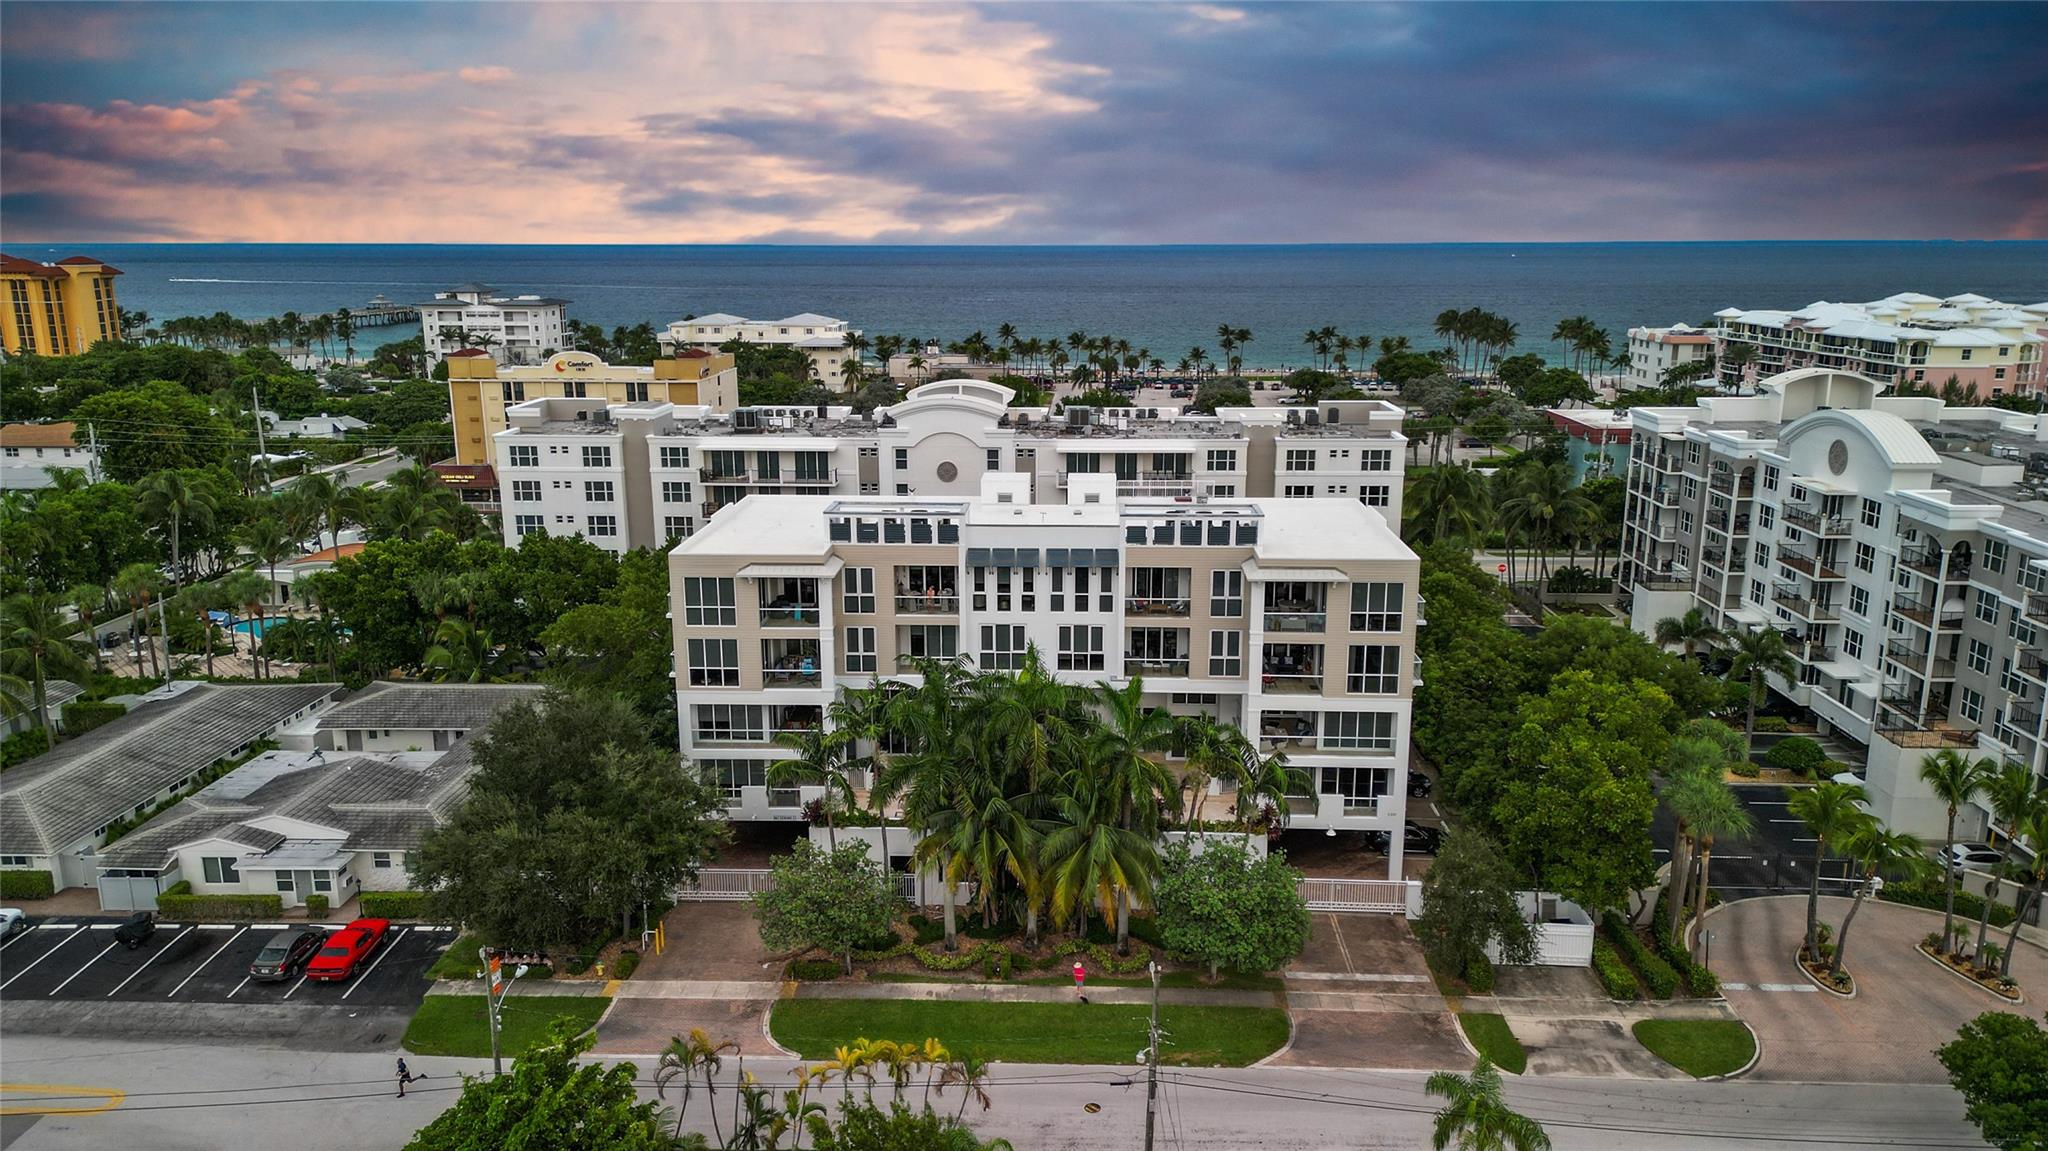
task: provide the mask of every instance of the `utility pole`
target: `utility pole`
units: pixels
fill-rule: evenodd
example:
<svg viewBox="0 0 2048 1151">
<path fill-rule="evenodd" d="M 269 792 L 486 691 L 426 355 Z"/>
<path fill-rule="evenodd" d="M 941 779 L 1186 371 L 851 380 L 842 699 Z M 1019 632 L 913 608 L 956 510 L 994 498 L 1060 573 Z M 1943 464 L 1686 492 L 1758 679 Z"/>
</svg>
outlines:
<svg viewBox="0 0 2048 1151">
<path fill-rule="evenodd" d="M 89 443 L 88 476 L 91 483 L 98 483 L 101 479 L 101 469 L 99 463 L 99 450 L 97 446 L 96 431 L 96 425 L 88 422 L 88 433 Z"/>
<path fill-rule="evenodd" d="M 510 980 L 523 976 L 529 968 L 524 964 L 517 965 L 509 980 L 504 977 L 501 961 L 490 954 L 491 948 L 479 947 L 479 956 L 485 966 L 487 1018 L 494 1076 L 501 1076 L 503 1072 L 499 1043 L 500 1021 L 499 1014 L 503 999 L 509 992 Z"/>
<path fill-rule="evenodd" d="M 172 657 L 165 605 L 167 597 L 158 594 L 156 601 L 159 613 L 159 623 L 162 634 L 163 650 L 162 679 L 167 684 L 172 680 Z M 146 633 L 146 616 L 144 629 Z"/>
<path fill-rule="evenodd" d="M 252 411 L 258 443 L 259 468 L 263 477 L 263 488 L 266 495 L 272 494 L 268 472 L 267 448 L 265 444 L 264 423 L 260 407 L 260 397 L 256 385 L 252 384 Z"/>
<path fill-rule="evenodd" d="M 1152 986 L 1151 1009 L 1147 1055 L 1146 1059 L 1148 1071 L 1144 1151 L 1154 1151 L 1155 1114 L 1158 1086 L 1158 1068 L 1160 1031 L 1158 1022 L 1160 975 L 1156 961 L 1148 964 Z"/>
</svg>

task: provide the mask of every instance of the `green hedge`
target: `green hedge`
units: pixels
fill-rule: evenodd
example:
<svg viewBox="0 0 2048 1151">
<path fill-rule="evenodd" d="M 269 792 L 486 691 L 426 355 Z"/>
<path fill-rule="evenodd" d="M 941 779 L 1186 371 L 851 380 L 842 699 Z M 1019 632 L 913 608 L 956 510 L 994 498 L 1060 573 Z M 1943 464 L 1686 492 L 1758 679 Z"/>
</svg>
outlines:
<svg viewBox="0 0 2048 1151">
<path fill-rule="evenodd" d="M 235 895 L 193 895 L 190 881 L 181 881 L 159 895 L 156 902 L 160 915 L 167 919 L 230 920 L 249 920 L 281 917 L 283 909 L 281 896 L 277 894 Z"/>
<path fill-rule="evenodd" d="M 1944 907 L 1944 889 L 1939 883 L 1888 883 L 1878 896 L 1881 900 L 1939 911 Z M 1961 889 L 1960 884 L 1955 893 L 1954 911 L 1958 921 L 1975 923 L 1982 917 L 1984 902 L 1982 897 Z M 2012 907 L 2002 903 L 1993 903 L 1990 922 L 1993 927 L 2008 927 L 2016 914 Z"/>
<path fill-rule="evenodd" d="M 1464 972 L 1464 981 L 1475 994 L 1488 994 L 1492 992 L 1495 981 L 1495 966 L 1484 956 L 1474 956 Z"/>
<path fill-rule="evenodd" d="M 67 735 L 83 734 L 107 723 L 125 714 L 127 708 L 121 704 L 103 701 L 74 700 L 62 707 L 61 726 Z"/>
<path fill-rule="evenodd" d="M 1592 951 L 1592 962 L 1595 974 L 1610 997 L 1619 1000 L 1633 1000 L 1639 995 L 1639 986 L 1635 977 L 1622 962 L 1612 946 L 1604 940 L 1595 939 Z"/>
<path fill-rule="evenodd" d="M 1803 778 L 1812 777 L 1827 761 L 1825 751 L 1817 741 L 1803 736 L 1790 736 L 1776 743 L 1765 755 L 1765 762 L 1771 767 L 1788 771 Z"/>
<path fill-rule="evenodd" d="M 0 744 L 0 768 L 10 767 L 39 755 L 49 749 L 47 734 L 40 729 L 30 728 L 6 737 Z"/>
<path fill-rule="evenodd" d="M 802 982 L 822 982 L 835 980 L 843 974 L 844 969 L 841 963 L 830 960 L 811 960 L 800 959 L 790 961 L 785 968 L 784 974 L 787 979 Z"/>
<path fill-rule="evenodd" d="M 428 893 L 417 891 L 365 891 L 359 896 L 360 916 L 368 918 L 378 918 L 408 920 L 425 918 Z"/>
<path fill-rule="evenodd" d="M 45 870 L 10 870 L 0 871 L 0 898 L 12 900 L 38 900 L 50 898 L 55 890 L 52 873 Z"/>
<path fill-rule="evenodd" d="M 328 917 L 330 910 L 330 897 L 323 893 L 313 893 L 306 896 L 305 905 L 308 919 L 315 920 L 323 920 Z"/>
<path fill-rule="evenodd" d="M 622 980 L 628 979 L 637 968 L 641 959 L 640 952 L 630 949 L 624 949 L 620 954 L 614 966 L 613 977 Z"/>
<path fill-rule="evenodd" d="M 1759 733 L 1781 733 L 1788 732 L 1790 728 L 1789 721 L 1783 716 L 1758 716 L 1754 729 Z"/>
<path fill-rule="evenodd" d="M 1676 989 L 1679 979 L 1677 972 L 1644 944 L 1638 934 L 1615 914 L 1609 913 L 1603 920 L 1602 927 L 1619 952 L 1640 975 L 1644 984 L 1656 999 L 1670 999 Z"/>
</svg>

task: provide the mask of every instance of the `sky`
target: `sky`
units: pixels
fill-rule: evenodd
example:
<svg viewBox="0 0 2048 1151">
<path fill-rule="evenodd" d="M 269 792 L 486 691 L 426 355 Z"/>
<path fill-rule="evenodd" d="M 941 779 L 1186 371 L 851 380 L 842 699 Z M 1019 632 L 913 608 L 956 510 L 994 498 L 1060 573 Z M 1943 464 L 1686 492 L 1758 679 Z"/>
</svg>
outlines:
<svg viewBox="0 0 2048 1151">
<path fill-rule="evenodd" d="M 0 4 L 0 231 L 18 241 L 670 243 L 1279 243 L 2048 237 L 2048 4 L 1151 4 L 35 3 Z"/>
</svg>

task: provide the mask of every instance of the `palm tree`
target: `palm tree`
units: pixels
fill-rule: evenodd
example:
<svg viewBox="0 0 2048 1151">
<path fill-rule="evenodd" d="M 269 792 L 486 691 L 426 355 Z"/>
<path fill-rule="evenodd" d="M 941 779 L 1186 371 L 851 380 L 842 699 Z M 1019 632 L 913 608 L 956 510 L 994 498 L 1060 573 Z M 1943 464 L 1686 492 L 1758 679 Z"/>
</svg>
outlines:
<svg viewBox="0 0 2048 1151">
<path fill-rule="evenodd" d="M 703 1077 L 715 1134 L 719 1144 L 724 1145 L 715 1104 L 715 1075 L 723 1067 L 723 1054 L 739 1052 L 737 1043 L 730 1041 L 714 1042 L 703 1029 L 693 1028 L 687 1038 L 675 1035 L 659 1057 L 655 1079 L 658 1096 L 665 1097 L 666 1086 L 674 1080 L 681 1079 L 682 1103 L 678 1110 L 676 1131 L 679 1136 L 697 1075 Z"/>
<path fill-rule="evenodd" d="M 1175 720 L 1164 710 L 1144 705 L 1142 678 L 1134 678 L 1121 690 L 1106 682 L 1099 683 L 1092 694 L 1103 715 L 1089 742 L 1088 765 L 1109 802 L 1115 805 L 1117 825 L 1126 831 L 1144 835 L 1149 843 L 1157 828 L 1160 799 L 1164 797 L 1177 804 L 1179 794 L 1169 771 L 1157 756 L 1171 746 Z M 1131 892 L 1128 886 L 1119 888 L 1116 901 L 1117 945 L 1120 954 L 1128 954 L 1128 917 Z M 1143 880 L 1149 889 L 1149 875 Z"/>
<path fill-rule="evenodd" d="M 1728 347 L 1722 356 L 1720 361 L 1724 374 L 1724 382 L 1737 387 L 1745 380 L 1747 367 L 1755 361 L 1757 353 L 1756 346 L 1745 343 L 1737 343 Z"/>
<path fill-rule="evenodd" d="M 134 656 L 138 675 L 143 674 L 144 656 L 142 637 L 149 632 L 148 607 L 161 591 L 161 574 L 154 565 L 145 562 L 127 565 L 116 574 L 111 587 L 115 594 L 126 600 L 130 609 L 130 626 L 134 647 Z M 156 649 L 152 643 L 149 654 L 153 665 L 156 659 Z"/>
<path fill-rule="evenodd" d="M 978 1102 L 983 1112 L 991 1108 L 992 1102 L 987 1090 L 992 1065 L 977 1054 L 970 1052 L 954 1055 L 942 1066 L 938 1090 L 942 1096 L 947 1087 L 956 1085 L 961 1088 L 962 1096 L 960 1106 L 956 1114 L 956 1121 L 962 1119 L 969 1102 Z"/>
<path fill-rule="evenodd" d="M 1733 657 L 1727 675 L 1730 681 L 1748 681 L 1748 692 L 1744 731 L 1745 743 L 1750 755 L 1754 756 L 1754 745 L 1756 710 L 1764 698 L 1768 674 L 1776 674 L 1788 681 L 1796 679 L 1798 668 L 1785 644 L 1783 634 L 1770 627 L 1742 629 L 1729 636 L 1729 650 Z"/>
<path fill-rule="evenodd" d="M 183 570 L 181 543 L 183 525 L 188 521 L 202 530 L 212 529 L 219 504 L 213 492 L 204 485 L 193 483 L 178 472 L 166 470 L 153 474 L 140 486 L 141 508 L 148 518 L 158 521 L 166 530 L 170 546 L 173 585 L 182 584 Z"/>
<path fill-rule="evenodd" d="M 772 786 L 791 786 L 802 783 L 820 783 L 824 788 L 821 806 L 828 833 L 828 848 L 836 851 L 835 809 L 842 804 L 849 808 L 856 806 L 847 758 L 849 738 L 845 732 L 817 727 L 791 732 L 778 733 L 776 742 L 797 752 L 794 756 L 771 765 L 767 778 Z"/>
<path fill-rule="evenodd" d="M 107 607 L 109 596 L 108 590 L 103 586 L 91 584 L 81 584 L 70 589 L 66 598 L 67 603 L 76 613 L 83 627 L 83 631 L 92 650 L 93 668 L 96 673 L 104 671 L 104 657 L 99 639 L 94 628 L 95 616 Z"/>
<path fill-rule="evenodd" d="M 1676 819 L 1677 835 L 1672 858 L 1669 935 L 1675 941 L 1681 939 L 1687 900 L 1687 892 L 1696 852 L 1700 871 L 1699 890 L 1702 899 L 1707 885 L 1706 864 L 1713 837 L 1745 833 L 1752 822 L 1723 776 L 1729 758 L 1725 747 L 1711 738 L 1682 736 L 1671 743 L 1669 769 L 1661 797 Z"/>
<path fill-rule="evenodd" d="M 1947 864 L 1954 841 L 1957 815 L 1983 787 L 1996 768 L 1996 762 L 1988 756 L 1972 761 L 1953 748 L 1946 748 L 1922 758 L 1918 774 L 1935 798 L 1943 802 L 1946 808 L 1946 819 L 1942 858 Z M 1952 935 L 1954 928 L 1954 897 L 1957 875 L 1955 867 L 1944 865 L 1944 922 L 1938 947 L 1939 954 L 1948 955 L 1952 949 Z"/>
<path fill-rule="evenodd" d="M 436 670 L 436 681 L 479 683 L 493 682 L 495 678 L 490 671 L 495 645 L 489 632 L 473 626 L 466 619 L 448 619 L 441 622 L 434 635 L 434 643 L 423 655 L 423 667 Z"/>
<path fill-rule="evenodd" d="M 10 674 L 23 679 L 30 687 L 37 726 L 44 730 L 51 748 L 59 741 L 58 729 L 52 721 L 48 704 L 47 681 L 50 676 L 89 678 L 89 667 L 74 646 L 70 625 L 61 614 L 62 600 L 50 593 L 31 590 L 9 596 L 0 607 L 0 640 L 5 643 L 4 656 Z"/>
<path fill-rule="evenodd" d="M 1864 821 L 1845 842 L 1845 854 L 1863 866 L 1862 881 L 1857 884 L 1851 907 L 1845 917 L 1835 942 L 1835 951 L 1829 971 L 1830 978 L 1838 981 L 1841 976 L 1851 927 L 1856 913 L 1882 873 L 1909 878 L 1927 865 L 1923 842 L 1917 836 L 1888 829 L 1873 817 Z"/>
<path fill-rule="evenodd" d="M 2036 808 L 2042 801 L 2035 791 L 2031 770 L 2025 764 L 2008 760 L 1985 778 L 1982 789 L 1988 801 L 1995 821 L 2004 825 L 2010 839 L 2017 840 L 2032 822 Z M 1987 935 L 1990 910 L 2000 893 L 2004 867 L 2002 863 L 1992 871 L 1985 891 L 1973 958 L 1981 964 Z"/>
<path fill-rule="evenodd" d="M 331 534 L 331 547 L 339 548 L 339 535 L 346 510 L 345 472 L 307 474 L 295 481 L 290 491 L 292 499 L 300 503 L 306 510 L 317 535 L 318 526 L 324 522 Z"/>
<path fill-rule="evenodd" d="M 1454 1146 L 1464 1151 L 1549 1151 L 1551 1144 L 1540 1124 L 1512 1110 L 1504 1100 L 1500 1072 L 1482 1055 L 1468 1077 L 1451 1072 L 1435 1072 L 1425 1081 L 1425 1093 L 1446 1099 L 1446 1106 L 1436 1114 L 1432 1137 L 1433 1151 L 1443 1151 Z"/>
<path fill-rule="evenodd" d="M 1573 482 L 1569 466 L 1561 463 L 1518 468 L 1509 496 L 1499 508 L 1502 526 L 1512 533 L 1521 535 L 1525 545 L 1537 553 L 1537 569 L 1543 579 L 1548 579 L 1550 545 L 1561 536 L 1573 533 L 1597 514 L 1591 502 Z"/>
<path fill-rule="evenodd" d="M 267 666 L 259 656 L 264 617 L 263 606 L 272 585 L 254 571 L 245 570 L 234 573 L 218 582 L 222 602 L 242 611 L 250 624 L 249 648 L 252 667 L 258 679 L 267 676 Z"/>
<path fill-rule="evenodd" d="M 1411 483 L 1407 499 L 1411 535 L 1430 542 L 1452 539 L 1478 540 L 1491 518 L 1491 498 L 1484 476 L 1466 464 L 1450 464 L 1419 470 Z"/>
<path fill-rule="evenodd" d="M 915 664 L 922 682 L 899 696 L 890 704 L 890 717 L 896 730 L 913 740 L 908 754 L 891 757 L 877 786 L 876 804 L 880 805 L 901 794 L 907 823 L 924 825 L 952 804 L 958 789 L 959 773 L 972 758 L 971 739 L 961 705 L 967 689 L 963 669 L 958 662 L 926 659 Z M 946 950 L 957 950 L 955 895 L 950 855 L 945 844 L 929 836 L 919 844 L 913 858 L 920 868 L 935 858 L 940 871 Z"/>
<path fill-rule="evenodd" d="M 167 609 L 182 618 L 197 618 L 202 626 L 202 641 L 205 664 L 205 674 L 209 679 L 215 675 L 214 659 L 219 629 L 219 621 L 214 613 L 225 609 L 228 605 L 218 584 L 198 583 L 178 591 L 166 604 Z"/>
<path fill-rule="evenodd" d="M 1692 608 L 1679 617 L 1665 617 L 1655 624 L 1655 641 L 1662 647 L 1679 646 L 1685 658 L 1691 660 L 1698 654 L 1714 650 L 1725 637 L 1725 633 L 1711 624 L 1700 608 Z"/>
<path fill-rule="evenodd" d="M 1820 959 L 1818 932 L 1818 903 L 1822 864 L 1830 844 L 1841 845 L 1850 841 L 1871 818 L 1866 809 L 1867 794 L 1862 786 L 1829 781 L 1794 794 L 1788 803 L 1789 814 L 1803 822 L 1815 845 L 1809 891 L 1804 956 L 1808 963 L 1818 963 Z"/>
<path fill-rule="evenodd" d="M 2030 881 L 2016 901 L 2015 914 L 2008 937 L 2008 942 L 2001 955 L 2001 975 L 2009 979 L 2011 958 L 2016 946 L 2020 924 L 2025 921 L 2029 907 L 2038 905 L 2048 884 L 2048 797 L 2037 793 L 2028 827 L 2014 827 L 2014 838 L 2025 837 L 2035 845 Z"/>
<path fill-rule="evenodd" d="M 891 865 L 887 808 L 880 795 L 879 782 L 888 759 L 888 746 L 895 733 L 890 724 L 891 691 L 884 686 L 866 688 L 847 688 L 828 706 L 826 718 L 834 730 L 842 734 L 847 741 L 845 767 L 848 772 L 857 772 L 868 781 L 871 803 L 880 821 L 881 845 L 881 863 L 886 871 Z M 862 755 L 862 746 L 873 749 Z"/>
</svg>

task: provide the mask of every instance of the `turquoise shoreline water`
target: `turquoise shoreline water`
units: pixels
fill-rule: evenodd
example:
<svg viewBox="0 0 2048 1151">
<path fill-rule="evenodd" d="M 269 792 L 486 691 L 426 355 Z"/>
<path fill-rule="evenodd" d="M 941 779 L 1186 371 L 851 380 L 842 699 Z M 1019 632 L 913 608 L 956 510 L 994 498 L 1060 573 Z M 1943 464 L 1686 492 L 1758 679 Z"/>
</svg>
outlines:
<svg viewBox="0 0 2048 1151">
<path fill-rule="evenodd" d="M 2024 304 L 2048 298 L 2048 242 L 1871 242 L 1826 242 L 1115 247 L 219 245 L 55 243 L 7 246 L 10 253 L 44 260 L 86 251 L 122 268 L 121 303 L 157 318 L 224 311 L 246 318 L 360 306 L 376 294 L 411 303 L 457 283 L 479 280 L 505 291 L 566 296 L 572 317 L 609 327 L 724 311 L 766 319 L 810 310 L 848 319 L 867 332 L 951 338 L 1013 322 L 1022 335 L 1113 334 L 1150 348 L 1170 364 L 1198 344 L 1214 356 L 1218 323 L 1253 329 L 1246 362 L 1270 367 L 1305 363 L 1304 330 L 1332 324 L 1348 335 L 1404 335 L 1419 346 L 1435 346 L 1430 323 L 1445 308 L 1482 307 L 1520 324 L 1520 350 L 1559 355 L 1548 335 L 1558 318 L 1584 313 L 1619 337 L 1629 325 L 1703 321 L 1723 306 L 1796 308 L 1819 299 L 1866 300 L 1909 289 L 1943 296 L 1969 291 Z M 417 330 L 395 326 L 364 330 L 358 352 Z"/>
</svg>

